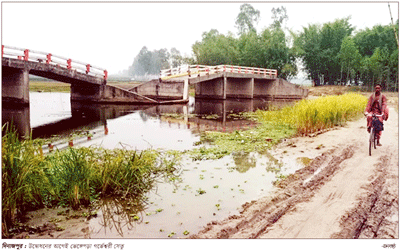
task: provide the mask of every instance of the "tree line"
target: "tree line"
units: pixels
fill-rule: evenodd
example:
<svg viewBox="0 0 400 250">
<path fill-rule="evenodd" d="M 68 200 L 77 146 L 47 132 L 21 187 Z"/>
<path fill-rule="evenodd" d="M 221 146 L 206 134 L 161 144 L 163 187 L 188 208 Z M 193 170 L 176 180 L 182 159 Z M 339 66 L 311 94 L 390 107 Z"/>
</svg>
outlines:
<svg viewBox="0 0 400 250">
<path fill-rule="evenodd" d="M 240 11 L 235 20 L 236 34 L 229 32 L 225 35 L 214 29 L 203 33 L 200 41 L 196 41 L 192 46 L 193 57 L 183 57 L 176 48 L 150 51 L 144 46 L 135 58 L 129 70 L 130 75 L 158 74 L 160 70 L 185 64 L 216 65 L 224 64 L 276 69 L 280 78 L 289 79 L 295 76 L 299 70 L 299 64 L 306 73 L 308 77 L 316 86 L 326 84 L 335 85 L 349 84 L 371 86 L 377 83 L 382 84 L 385 89 L 398 89 L 398 42 L 396 38 L 399 26 L 399 20 L 396 24 L 378 25 L 358 31 L 350 23 L 350 16 L 320 25 L 316 24 L 309 24 L 300 31 L 296 32 L 287 29 L 284 24 L 289 18 L 285 7 L 273 8 L 271 12 L 272 25 L 257 33 L 256 26 L 261 14 L 259 10 L 255 9 L 248 3 L 240 5 Z"/>
<path fill-rule="evenodd" d="M 326 23 L 322 25 L 310 24 L 300 32 L 296 33 L 292 33 L 294 40 L 294 47 L 298 56 L 302 61 L 309 78 L 313 80 L 316 85 L 326 84 L 333 85 L 341 85 L 349 82 L 358 85 L 363 84 L 369 87 L 379 82 L 386 89 L 397 89 L 398 83 L 398 46 L 396 38 L 399 25 L 398 20 L 394 27 L 391 25 L 377 25 L 372 28 L 367 28 L 356 32 L 349 22 L 350 17 L 338 19 L 333 22 Z"/>
</svg>

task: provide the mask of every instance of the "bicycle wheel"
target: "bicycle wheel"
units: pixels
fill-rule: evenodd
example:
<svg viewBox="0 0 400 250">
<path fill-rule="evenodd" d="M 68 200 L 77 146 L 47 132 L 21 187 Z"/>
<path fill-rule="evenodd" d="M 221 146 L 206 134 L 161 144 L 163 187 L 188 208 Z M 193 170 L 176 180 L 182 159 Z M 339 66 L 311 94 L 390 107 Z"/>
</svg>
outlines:
<svg viewBox="0 0 400 250">
<path fill-rule="evenodd" d="M 374 145 L 375 132 L 373 128 L 372 128 L 370 133 L 369 144 L 369 156 L 371 156 L 372 146 L 373 143 Z"/>
</svg>

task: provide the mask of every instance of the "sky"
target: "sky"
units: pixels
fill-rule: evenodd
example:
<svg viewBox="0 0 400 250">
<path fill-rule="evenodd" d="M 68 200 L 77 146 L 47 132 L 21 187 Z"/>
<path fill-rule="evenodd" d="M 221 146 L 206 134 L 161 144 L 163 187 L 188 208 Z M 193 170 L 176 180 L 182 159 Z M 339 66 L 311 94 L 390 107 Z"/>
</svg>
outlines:
<svg viewBox="0 0 400 250">
<path fill-rule="evenodd" d="M 236 34 L 235 19 L 239 13 L 242 2 L 181 2 L 177 3 L 149 2 L 9 2 L 3 1 L 1 5 L 1 38 L 4 45 L 50 53 L 100 67 L 107 70 L 111 74 L 115 74 L 129 67 L 143 46 L 147 47 L 151 51 L 165 48 L 169 50 L 174 47 L 180 51 L 182 55 L 192 56 L 191 46 L 197 41 L 201 41 L 202 34 L 216 28 L 219 32 L 227 35 L 229 31 Z M 339 3 L 317 2 L 307 3 L 306 2 L 248 2 L 256 9 L 260 11 L 260 19 L 256 27 L 259 33 L 272 23 L 271 10 L 274 7 L 286 6 L 288 19 L 286 26 L 295 31 L 300 31 L 309 24 L 332 22 L 336 19 L 351 16 L 350 22 L 358 30 L 372 27 L 379 24 L 386 25 L 391 23 L 388 2 L 343 2 Z M 394 22 L 398 19 L 399 2 L 389 2 Z"/>
</svg>

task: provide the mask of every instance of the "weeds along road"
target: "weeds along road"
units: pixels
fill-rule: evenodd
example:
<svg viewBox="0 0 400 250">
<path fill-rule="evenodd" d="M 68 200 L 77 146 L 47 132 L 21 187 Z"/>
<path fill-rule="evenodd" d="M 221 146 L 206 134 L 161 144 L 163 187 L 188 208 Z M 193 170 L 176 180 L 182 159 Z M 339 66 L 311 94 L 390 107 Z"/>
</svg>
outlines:
<svg viewBox="0 0 400 250">
<path fill-rule="evenodd" d="M 311 137 L 302 137 L 290 139 L 279 145 L 273 150 L 273 154 L 277 159 L 289 157 L 295 158 L 302 157 L 312 158 L 310 165 L 297 171 L 286 179 L 279 183 L 278 187 L 270 196 L 244 204 L 239 216 L 232 216 L 222 221 L 212 221 L 200 232 L 190 238 L 263 238 L 288 239 L 301 238 L 306 239 L 325 238 L 398 238 L 398 167 L 399 163 L 398 150 L 398 112 L 391 106 L 389 119 L 385 122 L 383 135 L 381 141 L 383 145 L 372 152 L 372 156 L 368 156 L 368 133 L 366 129 L 366 119 L 362 118 L 356 121 L 348 122 L 345 126 Z"/>
</svg>

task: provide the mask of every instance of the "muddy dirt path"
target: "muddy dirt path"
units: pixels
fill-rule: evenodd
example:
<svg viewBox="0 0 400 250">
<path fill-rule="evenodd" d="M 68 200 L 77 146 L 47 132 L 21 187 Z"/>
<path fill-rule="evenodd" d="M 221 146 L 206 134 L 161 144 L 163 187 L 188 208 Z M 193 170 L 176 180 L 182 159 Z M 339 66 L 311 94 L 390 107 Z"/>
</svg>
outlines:
<svg viewBox="0 0 400 250">
<path fill-rule="evenodd" d="M 222 221 L 211 221 L 201 232 L 189 238 L 274 238 L 278 239 L 289 238 L 302 238 L 306 239 L 325 238 L 398 238 L 398 168 L 399 162 L 398 151 L 398 113 L 390 107 L 390 116 L 385 125 L 381 142 L 383 146 L 372 151 L 372 156 L 368 156 L 368 135 L 365 118 L 350 122 L 343 127 L 310 137 L 293 138 L 277 146 L 272 152 L 277 159 L 289 157 L 307 157 L 313 159 L 309 165 L 282 181 L 270 196 L 244 204 L 239 216 L 232 216 Z"/>
</svg>

